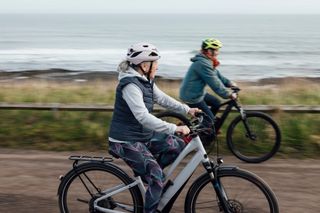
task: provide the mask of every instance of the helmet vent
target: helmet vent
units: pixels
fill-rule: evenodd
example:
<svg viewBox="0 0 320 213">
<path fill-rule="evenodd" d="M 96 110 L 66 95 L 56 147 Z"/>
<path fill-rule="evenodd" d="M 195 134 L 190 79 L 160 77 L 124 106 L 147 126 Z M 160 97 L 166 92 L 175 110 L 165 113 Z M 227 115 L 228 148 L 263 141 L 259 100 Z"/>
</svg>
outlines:
<svg viewBox="0 0 320 213">
<path fill-rule="evenodd" d="M 143 45 L 143 47 L 147 48 L 148 47 L 150 46 L 148 45 Z"/>
<path fill-rule="evenodd" d="M 131 57 L 135 57 L 142 53 L 142 51 L 138 51 L 140 52 L 136 52 L 131 55 Z"/>
<path fill-rule="evenodd" d="M 155 52 L 152 52 L 148 55 L 151 56 L 157 56 L 159 55 Z"/>
<path fill-rule="evenodd" d="M 127 56 L 131 55 L 134 51 L 131 47 L 128 51 Z"/>
</svg>

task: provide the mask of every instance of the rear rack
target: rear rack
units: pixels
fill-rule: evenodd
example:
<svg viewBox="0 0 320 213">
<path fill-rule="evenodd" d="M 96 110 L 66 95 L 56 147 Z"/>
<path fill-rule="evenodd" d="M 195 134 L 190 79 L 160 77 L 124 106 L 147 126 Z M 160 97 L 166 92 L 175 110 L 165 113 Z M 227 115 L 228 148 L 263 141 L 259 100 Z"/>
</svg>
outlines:
<svg viewBox="0 0 320 213">
<path fill-rule="evenodd" d="M 77 155 L 79 156 L 71 156 L 70 155 L 69 160 L 74 160 L 75 162 L 82 161 L 92 161 L 105 162 L 109 162 L 113 161 L 113 158 L 111 157 L 107 157 L 91 156 L 83 156 Z"/>
</svg>

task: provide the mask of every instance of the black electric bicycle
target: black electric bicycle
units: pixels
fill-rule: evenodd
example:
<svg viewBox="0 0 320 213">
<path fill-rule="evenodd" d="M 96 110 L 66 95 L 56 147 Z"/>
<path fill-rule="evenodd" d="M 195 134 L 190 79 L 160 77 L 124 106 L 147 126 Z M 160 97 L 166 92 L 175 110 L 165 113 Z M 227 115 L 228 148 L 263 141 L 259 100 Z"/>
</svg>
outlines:
<svg viewBox="0 0 320 213">
<path fill-rule="evenodd" d="M 246 112 L 241 106 L 238 99 L 236 100 L 230 100 L 225 102 L 220 105 L 219 109 L 224 106 L 227 106 L 220 117 L 218 117 L 214 123 L 214 129 L 219 130 L 234 107 L 240 115 L 233 119 L 227 129 L 226 140 L 228 147 L 233 154 L 239 159 L 249 163 L 259 163 L 269 159 L 279 150 L 281 141 L 281 134 L 280 129 L 275 121 L 266 113 L 254 111 Z M 164 111 L 154 115 L 163 120 L 180 125 L 184 125 L 191 126 L 192 120 L 181 114 L 170 111 Z M 207 139 L 202 139 L 204 145 L 210 144 L 212 141 L 212 137 L 207 137 Z M 240 90 L 238 87 L 231 88 L 233 92 L 238 94 Z"/>
</svg>

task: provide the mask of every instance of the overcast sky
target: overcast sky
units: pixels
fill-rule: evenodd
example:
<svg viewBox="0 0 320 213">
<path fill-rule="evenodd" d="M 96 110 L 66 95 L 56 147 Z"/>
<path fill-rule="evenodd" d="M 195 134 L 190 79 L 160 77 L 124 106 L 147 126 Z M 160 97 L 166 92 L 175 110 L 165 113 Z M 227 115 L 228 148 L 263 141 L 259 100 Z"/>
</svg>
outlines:
<svg viewBox="0 0 320 213">
<path fill-rule="evenodd" d="M 211 13 L 215 14 L 222 13 L 266 14 L 320 14 L 320 0 L 155 0 L 74 0 L 0 0 L 0 13 Z"/>
</svg>

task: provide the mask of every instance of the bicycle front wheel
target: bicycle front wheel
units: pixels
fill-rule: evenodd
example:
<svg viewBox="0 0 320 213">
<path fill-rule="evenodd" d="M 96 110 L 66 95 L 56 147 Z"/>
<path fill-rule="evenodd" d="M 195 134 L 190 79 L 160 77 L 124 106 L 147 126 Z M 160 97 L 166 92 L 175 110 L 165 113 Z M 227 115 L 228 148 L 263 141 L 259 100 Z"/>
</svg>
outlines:
<svg viewBox="0 0 320 213">
<path fill-rule="evenodd" d="M 137 186 L 125 190 L 121 192 L 116 193 L 116 190 L 121 188 L 133 182 L 133 180 L 120 169 L 112 164 L 96 163 L 85 163 L 78 166 L 72 170 L 63 178 L 59 188 L 59 203 L 60 211 L 64 213 L 71 213 L 92 212 L 97 213 L 104 212 L 94 208 L 94 202 L 101 197 L 109 193 L 114 192 L 115 194 L 107 198 L 97 202 L 97 206 L 109 210 L 117 210 L 123 212 L 131 212 L 138 213 L 143 212 L 143 200 L 140 192 Z"/>
<path fill-rule="evenodd" d="M 260 112 L 246 112 L 246 119 L 243 120 L 241 116 L 236 117 L 231 123 L 228 128 L 227 135 L 227 143 L 230 150 L 237 158 L 246 162 L 251 163 L 259 163 L 269 159 L 277 152 L 280 146 L 281 140 L 281 133 L 279 128 L 275 121 L 268 115 L 264 113 Z"/>
<path fill-rule="evenodd" d="M 223 197 L 230 213 L 279 213 L 278 203 L 276 197 L 268 185 L 261 179 L 255 175 L 247 171 L 238 169 L 223 169 L 223 167 L 219 169 L 217 177 L 220 190 L 223 192 Z M 217 196 L 209 175 L 208 174 L 204 174 L 196 180 L 190 188 L 185 203 L 185 213 L 206 213 L 223 212 L 223 208 L 221 202 Z"/>
</svg>

